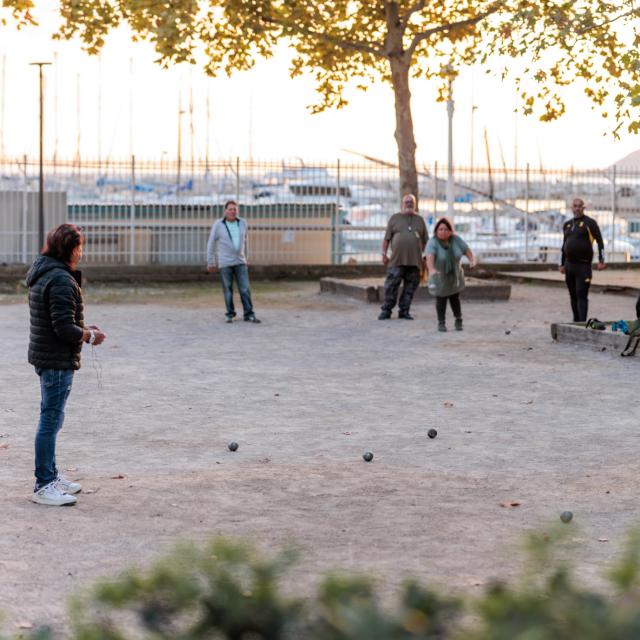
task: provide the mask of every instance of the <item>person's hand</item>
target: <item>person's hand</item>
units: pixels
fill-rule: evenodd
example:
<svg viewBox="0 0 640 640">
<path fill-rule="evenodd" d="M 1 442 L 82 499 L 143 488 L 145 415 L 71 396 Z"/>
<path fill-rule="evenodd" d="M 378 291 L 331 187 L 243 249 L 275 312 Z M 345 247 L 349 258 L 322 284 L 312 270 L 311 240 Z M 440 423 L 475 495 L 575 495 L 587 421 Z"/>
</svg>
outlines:
<svg viewBox="0 0 640 640">
<path fill-rule="evenodd" d="M 100 330 L 99 326 L 95 325 L 89 325 L 85 328 L 87 328 L 90 330 L 96 331 L 100 331 Z"/>
<path fill-rule="evenodd" d="M 474 268 L 477 264 L 477 260 L 475 258 L 469 259 L 469 266 L 470 268 Z"/>
<path fill-rule="evenodd" d="M 606 264 L 603 262 L 598 262 L 597 267 L 598 270 L 603 270 L 606 268 Z"/>
<path fill-rule="evenodd" d="M 564 266 L 560 266 L 559 268 L 559 272 L 562 274 L 565 274 L 565 270 L 566 271 Z"/>
<path fill-rule="evenodd" d="M 383 266 L 384 264 L 386 267 L 389 262 L 389 257 L 385 254 L 383 254 L 382 259 Z"/>
<path fill-rule="evenodd" d="M 86 342 L 92 346 L 97 346 L 101 344 L 106 340 L 107 336 L 106 334 L 95 326 L 92 326 L 84 328 L 90 332 L 89 336 Z M 89 341 L 91 338 L 91 333 L 93 333 L 94 339 L 92 345 Z"/>
<path fill-rule="evenodd" d="M 207 272 L 210 273 L 214 273 L 216 271 L 216 267 L 214 266 L 207 266 Z"/>
</svg>

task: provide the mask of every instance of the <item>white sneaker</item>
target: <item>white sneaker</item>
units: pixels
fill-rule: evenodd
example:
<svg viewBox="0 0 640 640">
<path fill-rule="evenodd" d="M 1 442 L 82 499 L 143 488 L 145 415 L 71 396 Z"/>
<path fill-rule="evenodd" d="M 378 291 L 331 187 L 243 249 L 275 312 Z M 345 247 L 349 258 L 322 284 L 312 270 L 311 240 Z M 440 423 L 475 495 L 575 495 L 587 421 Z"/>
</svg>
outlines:
<svg viewBox="0 0 640 640">
<path fill-rule="evenodd" d="M 74 505 L 77 501 L 75 497 L 60 490 L 57 485 L 57 481 L 54 481 L 33 492 L 31 500 L 36 503 L 45 505 L 56 506 Z"/>
<path fill-rule="evenodd" d="M 55 482 L 58 488 L 63 492 L 69 494 L 75 494 L 79 493 L 82 489 L 81 484 L 72 481 L 67 478 L 61 474 L 59 474 Z"/>
</svg>

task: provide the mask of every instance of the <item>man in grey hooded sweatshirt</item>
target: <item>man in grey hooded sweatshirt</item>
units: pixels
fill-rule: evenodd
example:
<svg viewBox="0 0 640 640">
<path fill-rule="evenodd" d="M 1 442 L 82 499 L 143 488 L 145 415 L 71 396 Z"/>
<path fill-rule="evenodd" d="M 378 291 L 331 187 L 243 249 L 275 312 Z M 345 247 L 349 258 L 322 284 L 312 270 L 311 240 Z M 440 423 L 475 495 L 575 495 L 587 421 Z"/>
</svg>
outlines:
<svg viewBox="0 0 640 640">
<path fill-rule="evenodd" d="M 233 299 L 233 281 L 236 280 L 243 308 L 245 322 L 260 323 L 254 312 L 251 298 L 247 259 L 247 222 L 238 216 L 238 204 L 232 200 L 225 203 L 223 218 L 215 222 L 212 227 L 207 247 L 207 270 L 210 274 L 219 269 L 226 309 L 226 322 L 231 323 L 236 315 Z"/>
</svg>

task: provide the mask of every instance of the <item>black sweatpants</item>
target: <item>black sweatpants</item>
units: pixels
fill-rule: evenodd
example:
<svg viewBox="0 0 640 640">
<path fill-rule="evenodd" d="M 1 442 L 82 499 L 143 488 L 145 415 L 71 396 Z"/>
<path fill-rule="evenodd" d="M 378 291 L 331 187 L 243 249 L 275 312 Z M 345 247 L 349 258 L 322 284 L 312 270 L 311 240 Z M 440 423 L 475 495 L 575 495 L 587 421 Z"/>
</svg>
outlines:
<svg viewBox="0 0 640 640">
<path fill-rule="evenodd" d="M 381 310 L 390 314 L 397 302 L 401 316 L 409 313 L 414 294 L 420 283 L 420 268 L 413 266 L 396 266 L 388 268 L 387 277 L 384 284 L 384 301 Z M 402 283 L 402 291 L 398 300 L 399 289 Z"/>
<path fill-rule="evenodd" d="M 459 292 L 450 296 L 444 297 L 436 297 L 436 308 L 438 320 L 439 323 L 445 323 L 445 317 L 447 304 L 447 300 L 449 301 L 453 314 L 455 318 L 462 318 Z"/>
<path fill-rule="evenodd" d="M 588 317 L 588 295 L 592 277 L 592 265 L 584 263 L 575 263 L 567 262 L 565 265 L 565 281 L 569 291 L 574 322 L 585 322 Z"/>
</svg>

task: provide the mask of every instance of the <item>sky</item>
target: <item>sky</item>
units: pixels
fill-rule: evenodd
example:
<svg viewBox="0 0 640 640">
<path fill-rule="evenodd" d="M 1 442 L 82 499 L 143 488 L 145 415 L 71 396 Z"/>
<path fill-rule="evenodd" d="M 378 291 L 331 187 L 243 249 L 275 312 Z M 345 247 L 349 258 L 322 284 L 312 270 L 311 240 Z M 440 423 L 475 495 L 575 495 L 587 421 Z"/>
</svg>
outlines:
<svg viewBox="0 0 640 640">
<path fill-rule="evenodd" d="M 349 90 L 349 107 L 312 116 L 306 107 L 316 100 L 312 76 L 290 79 L 288 73 L 290 54 L 283 45 L 269 61 L 260 61 L 252 71 L 209 79 L 200 68 L 185 64 L 164 71 L 155 63 L 153 48 L 147 43 L 132 43 L 125 28 L 111 34 L 100 57 L 84 54 L 78 41 L 62 42 L 51 40 L 57 18 L 51 6 L 39 4 L 36 15 L 42 25 L 17 31 L 13 26 L 0 27 L 0 154 L 14 158 L 26 154 L 35 158 L 38 147 L 38 71 L 28 63 L 42 60 L 56 63 L 46 68 L 45 155 L 73 159 L 79 150 L 82 159 L 123 159 L 133 154 L 142 159 L 175 159 L 178 154 L 178 123 L 182 124 L 181 158 L 201 158 L 220 159 L 231 158 L 273 160 L 300 157 L 306 160 L 358 160 L 346 148 L 394 162 L 397 156 L 394 134 L 393 90 L 382 82 L 366 91 Z M 487 165 L 484 138 L 486 128 L 492 164 L 509 166 L 603 168 L 640 147 L 639 137 L 624 133 L 618 142 L 607 132 L 614 126 L 592 110 L 578 87 L 569 89 L 567 114 L 556 123 L 541 123 L 533 118 L 514 114 L 516 95 L 512 82 L 489 77 L 479 68 L 465 70 L 455 83 L 454 160 L 455 165 Z M 413 79 L 411 87 L 418 162 L 446 164 L 447 152 L 447 105 L 436 102 L 436 87 L 433 81 Z M 184 114 L 179 117 L 180 95 Z M 207 95 L 210 115 L 207 120 Z"/>
</svg>

